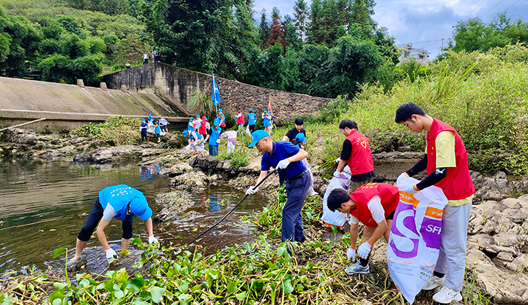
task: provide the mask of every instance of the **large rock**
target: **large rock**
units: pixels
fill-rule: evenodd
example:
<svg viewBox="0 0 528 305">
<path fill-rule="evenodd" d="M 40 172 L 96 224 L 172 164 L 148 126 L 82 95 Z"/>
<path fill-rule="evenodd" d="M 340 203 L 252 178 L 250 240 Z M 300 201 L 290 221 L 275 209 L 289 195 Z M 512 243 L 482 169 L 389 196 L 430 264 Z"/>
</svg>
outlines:
<svg viewBox="0 0 528 305">
<path fill-rule="evenodd" d="M 189 164 L 190 166 L 199 168 L 203 170 L 211 170 L 216 169 L 220 161 L 216 158 L 208 155 L 199 155 L 194 158 L 190 160 Z"/>
<path fill-rule="evenodd" d="M 202 171 L 191 171 L 193 172 L 188 172 L 181 175 L 175 177 L 171 180 L 169 184 L 170 186 L 179 190 L 184 190 L 188 191 L 193 194 L 199 193 L 205 191 L 206 186 L 209 179 Z"/>
<path fill-rule="evenodd" d="M 156 195 L 156 203 L 161 204 L 159 211 L 154 218 L 155 220 L 163 222 L 170 221 L 176 219 L 188 209 L 194 205 L 194 201 L 191 199 L 191 195 L 187 192 L 183 191 L 172 191 L 172 192 Z"/>
<path fill-rule="evenodd" d="M 75 156 L 74 161 L 79 162 L 92 162 L 98 164 L 112 163 L 112 162 L 129 159 L 141 159 L 156 156 L 165 152 L 165 150 L 159 149 L 149 148 L 145 148 L 141 146 L 127 145 L 111 147 L 102 147 L 95 150 L 89 153 L 91 157 L 90 157 L 85 153 L 80 153 Z"/>
<path fill-rule="evenodd" d="M 159 175 L 172 177 L 184 174 L 193 171 L 193 169 L 189 164 L 185 163 L 178 163 L 166 169 L 162 169 L 159 173 Z"/>
<path fill-rule="evenodd" d="M 35 145 L 37 141 L 37 137 L 35 131 L 28 129 L 11 128 L 4 131 L 0 137 L 0 142 L 5 142 L 30 145 Z"/>
</svg>

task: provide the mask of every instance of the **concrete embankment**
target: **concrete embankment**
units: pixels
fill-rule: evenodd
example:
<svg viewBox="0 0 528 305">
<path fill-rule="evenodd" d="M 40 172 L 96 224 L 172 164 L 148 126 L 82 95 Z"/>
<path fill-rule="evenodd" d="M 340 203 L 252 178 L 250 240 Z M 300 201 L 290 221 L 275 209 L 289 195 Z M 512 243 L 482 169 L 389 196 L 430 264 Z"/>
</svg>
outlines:
<svg viewBox="0 0 528 305">
<path fill-rule="evenodd" d="M 89 122 L 100 123 L 112 116 L 121 115 L 132 117 L 144 117 L 151 113 L 154 117 L 165 117 L 170 122 L 187 122 L 184 113 L 170 103 L 159 97 L 152 92 L 131 92 L 91 87 L 0 77 L 0 127 L 10 126 L 41 118 L 46 118 L 46 120 L 26 126 L 38 132 L 59 132 L 71 130 Z"/>
</svg>

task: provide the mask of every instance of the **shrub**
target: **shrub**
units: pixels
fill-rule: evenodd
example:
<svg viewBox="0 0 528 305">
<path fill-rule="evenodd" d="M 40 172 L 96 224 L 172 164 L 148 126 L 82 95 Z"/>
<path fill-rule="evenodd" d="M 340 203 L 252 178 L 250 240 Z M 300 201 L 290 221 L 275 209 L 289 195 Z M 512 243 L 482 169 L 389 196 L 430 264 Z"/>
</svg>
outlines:
<svg viewBox="0 0 528 305">
<path fill-rule="evenodd" d="M 93 136 L 97 139 L 106 141 L 109 145 L 126 145 L 139 143 L 140 139 L 138 130 L 140 123 L 140 119 L 134 119 L 121 116 L 109 117 L 105 123 L 97 124 L 90 123 L 82 126 L 81 127 L 70 132 L 73 136 L 82 137 Z"/>
</svg>

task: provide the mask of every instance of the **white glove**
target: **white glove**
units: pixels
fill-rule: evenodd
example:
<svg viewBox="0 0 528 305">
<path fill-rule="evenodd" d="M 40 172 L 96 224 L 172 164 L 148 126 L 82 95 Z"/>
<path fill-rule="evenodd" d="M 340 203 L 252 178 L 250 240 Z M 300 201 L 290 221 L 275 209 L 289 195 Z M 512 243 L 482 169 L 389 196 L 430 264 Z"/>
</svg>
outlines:
<svg viewBox="0 0 528 305">
<path fill-rule="evenodd" d="M 110 248 L 111 249 L 105 250 L 107 260 L 109 260 L 113 258 L 117 259 L 117 254 L 114 250 Z"/>
<path fill-rule="evenodd" d="M 348 260 L 353 259 L 356 257 L 356 249 L 349 248 L 347 252 L 347 256 Z"/>
<path fill-rule="evenodd" d="M 217 139 L 216 142 L 218 144 L 220 144 L 220 139 Z"/>
<path fill-rule="evenodd" d="M 156 239 L 153 235 L 148 237 L 150 238 L 148 239 L 149 243 L 149 244 L 158 243 L 159 243 L 158 239 Z"/>
<path fill-rule="evenodd" d="M 333 177 L 338 178 L 342 177 L 341 176 L 341 172 L 340 172 L 336 170 L 333 174 Z"/>
<path fill-rule="evenodd" d="M 291 162 L 287 159 L 284 159 L 280 161 L 277 166 L 277 169 L 283 169 L 287 168 L 290 163 Z"/>
<path fill-rule="evenodd" d="M 405 187 L 405 192 L 409 193 L 410 194 L 414 194 L 418 191 L 413 187 L 415 186 L 411 186 L 409 185 Z"/>
<path fill-rule="evenodd" d="M 256 186 L 251 186 L 247 189 L 246 194 L 247 195 L 249 195 L 254 194 L 258 192 L 258 188 L 254 187 Z"/>
<path fill-rule="evenodd" d="M 372 246 L 367 241 L 360 245 L 358 249 L 358 255 L 360 258 L 367 259 L 368 256 L 370 252 Z"/>
<path fill-rule="evenodd" d="M 340 157 L 339 159 L 338 157 L 335 162 L 338 163 L 341 161 Z"/>
</svg>

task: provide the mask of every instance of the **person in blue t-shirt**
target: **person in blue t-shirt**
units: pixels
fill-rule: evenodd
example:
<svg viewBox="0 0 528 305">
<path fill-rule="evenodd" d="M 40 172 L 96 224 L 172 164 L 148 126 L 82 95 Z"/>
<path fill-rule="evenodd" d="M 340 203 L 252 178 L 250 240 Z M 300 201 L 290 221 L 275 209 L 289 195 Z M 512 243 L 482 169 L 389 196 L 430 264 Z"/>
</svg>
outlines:
<svg viewBox="0 0 528 305">
<path fill-rule="evenodd" d="M 158 139 L 158 143 L 160 142 L 161 134 L 161 129 L 160 125 L 158 121 L 156 121 L 155 124 L 155 134 Z"/>
<path fill-rule="evenodd" d="M 261 164 L 261 171 L 256 183 L 257 184 L 267 176 L 270 167 L 276 168 L 279 172 L 280 184 L 285 182 L 286 186 L 287 199 L 282 212 L 282 221 L 281 240 L 303 242 L 305 239 L 303 231 L 302 218 L 301 212 L 305 198 L 311 185 L 311 178 L 309 172 L 302 161 L 308 157 L 308 153 L 302 149 L 293 145 L 291 142 L 281 141 L 276 142 L 272 140 L 268 133 L 262 130 L 258 130 L 252 133 L 253 141 L 248 147 L 255 146 L 259 151 L 263 153 Z M 252 186 L 247 190 L 246 195 L 257 193 L 259 189 Z"/>
<path fill-rule="evenodd" d="M 132 234 L 132 220 L 135 215 L 145 222 L 150 244 L 159 242 L 154 236 L 152 221 L 152 210 L 148 205 L 146 198 L 142 192 L 129 186 L 124 184 L 107 187 L 100 191 L 98 197 L 85 222 L 77 238 L 75 256 L 68 263 L 68 269 L 74 269 L 80 261 L 82 252 L 97 226 L 96 234 L 105 251 L 107 259 L 117 258 L 117 253 L 109 245 L 104 231 L 112 219 L 118 219 L 122 221 L 122 225 L 123 233 L 121 241 L 121 253 L 126 253 L 130 245 Z"/>
<path fill-rule="evenodd" d="M 148 126 L 145 119 L 141 119 L 140 132 L 141 130 L 141 142 L 148 142 L 147 132 Z"/>
<path fill-rule="evenodd" d="M 191 147 L 194 151 L 194 154 L 198 154 L 198 150 L 203 151 L 204 143 L 204 137 L 195 131 L 191 131 L 190 134 L 189 138 L 191 142 Z"/>
<path fill-rule="evenodd" d="M 221 109 L 219 109 L 218 112 L 219 126 L 220 128 L 224 128 L 226 126 L 225 121 L 225 115 L 223 114 L 223 110 Z"/>
<path fill-rule="evenodd" d="M 249 110 L 248 119 L 248 125 L 250 133 L 252 133 L 256 130 L 255 125 L 256 127 L 256 115 L 254 114 L 252 109 Z"/>
<path fill-rule="evenodd" d="M 213 127 L 211 129 L 211 133 L 209 136 L 209 143 L 208 141 L 209 147 L 209 155 L 213 156 L 217 156 L 218 154 L 218 148 L 220 141 L 220 137 L 222 130 L 219 126 L 220 122 L 219 123 L 219 119 L 215 119 L 213 123 L 214 123 Z"/>
</svg>

